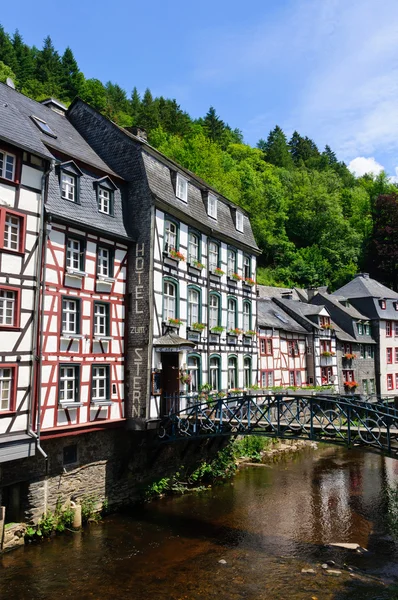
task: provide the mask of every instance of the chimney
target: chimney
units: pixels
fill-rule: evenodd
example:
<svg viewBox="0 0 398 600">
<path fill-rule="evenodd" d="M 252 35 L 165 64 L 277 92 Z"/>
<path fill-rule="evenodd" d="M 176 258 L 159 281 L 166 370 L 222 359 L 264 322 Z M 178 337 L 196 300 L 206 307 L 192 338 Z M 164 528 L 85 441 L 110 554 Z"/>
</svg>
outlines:
<svg viewBox="0 0 398 600">
<path fill-rule="evenodd" d="M 126 131 L 130 132 L 141 140 L 146 142 L 147 140 L 147 133 L 144 129 L 137 126 L 133 126 L 129 127 L 125 127 Z"/>
<path fill-rule="evenodd" d="M 67 107 L 59 101 L 53 98 L 49 98 L 42 101 L 40 103 L 46 106 L 55 112 L 64 116 L 67 110 Z"/>
<path fill-rule="evenodd" d="M 369 279 L 369 273 L 358 273 L 360 274 L 356 275 L 356 277 L 363 277 L 365 279 Z"/>
</svg>

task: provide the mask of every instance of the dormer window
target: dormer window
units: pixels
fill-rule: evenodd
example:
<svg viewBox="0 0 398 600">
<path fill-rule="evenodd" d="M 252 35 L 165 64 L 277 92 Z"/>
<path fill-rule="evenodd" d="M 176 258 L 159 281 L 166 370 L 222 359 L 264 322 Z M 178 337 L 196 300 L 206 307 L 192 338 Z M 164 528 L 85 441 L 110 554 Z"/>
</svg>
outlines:
<svg viewBox="0 0 398 600">
<path fill-rule="evenodd" d="M 107 189 L 100 187 L 99 186 L 98 193 L 98 211 L 106 214 L 110 214 L 111 212 L 111 191 Z"/>
<path fill-rule="evenodd" d="M 398 311 L 398 302 L 395 302 L 394 305 L 395 310 Z"/>
<path fill-rule="evenodd" d="M 237 211 L 236 214 L 236 227 L 237 231 L 244 233 L 243 215 L 241 212 Z"/>
<path fill-rule="evenodd" d="M 209 194 L 208 197 L 208 211 L 207 211 L 209 216 L 215 219 L 217 219 L 217 199 L 213 194 Z"/>
<path fill-rule="evenodd" d="M 113 216 L 114 212 L 114 192 L 116 187 L 112 180 L 108 177 L 105 177 L 95 182 L 94 186 L 95 185 L 97 189 L 97 196 L 98 212 L 108 215 Z"/>
<path fill-rule="evenodd" d="M 188 196 L 188 181 L 179 174 L 177 174 L 176 183 L 176 197 L 183 201 L 183 202 L 187 202 Z"/>
<path fill-rule="evenodd" d="M 386 301 L 384 300 L 380 300 L 380 305 L 381 309 L 385 310 L 386 308 Z"/>
<path fill-rule="evenodd" d="M 83 173 L 72 160 L 71 162 L 60 164 L 60 179 L 61 197 L 66 200 L 79 204 L 80 202 L 79 194 L 80 188 L 79 181 L 80 183 L 80 177 Z"/>
<path fill-rule="evenodd" d="M 61 197 L 72 202 L 76 202 L 77 194 L 77 180 L 76 176 L 69 174 L 70 173 L 63 172 L 61 176 Z"/>
<path fill-rule="evenodd" d="M 16 158 L 15 156 L 4 151 L 0 149 L 0 177 L 11 181 L 15 181 L 15 174 Z"/>
</svg>

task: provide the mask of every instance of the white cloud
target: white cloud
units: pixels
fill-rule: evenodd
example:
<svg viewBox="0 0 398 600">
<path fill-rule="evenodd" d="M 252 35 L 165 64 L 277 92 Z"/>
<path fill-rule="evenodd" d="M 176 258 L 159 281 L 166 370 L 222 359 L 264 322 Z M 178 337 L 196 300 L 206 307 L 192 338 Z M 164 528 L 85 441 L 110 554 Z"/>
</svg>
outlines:
<svg viewBox="0 0 398 600">
<path fill-rule="evenodd" d="M 362 157 L 357 157 L 351 161 L 348 165 L 348 169 L 354 174 L 358 177 L 360 177 L 367 173 L 371 173 L 377 175 L 383 171 L 384 167 L 376 161 L 374 157 L 368 157 L 370 158 Z"/>
</svg>

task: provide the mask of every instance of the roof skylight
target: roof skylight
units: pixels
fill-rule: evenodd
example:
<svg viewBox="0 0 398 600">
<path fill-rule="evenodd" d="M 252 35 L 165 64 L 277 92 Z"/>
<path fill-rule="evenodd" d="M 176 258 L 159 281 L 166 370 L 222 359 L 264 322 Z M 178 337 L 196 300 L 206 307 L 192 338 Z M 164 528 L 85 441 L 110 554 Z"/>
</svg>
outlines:
<svg viewBox="0 0 398 600">
<path fill-rule="evenodd" d="M 57 137 L 48 124 L 43 120 L 31 114 L 31 118 L 37 127 L 44 133 L 54 138 L 56 138 Z"/>
</svg>

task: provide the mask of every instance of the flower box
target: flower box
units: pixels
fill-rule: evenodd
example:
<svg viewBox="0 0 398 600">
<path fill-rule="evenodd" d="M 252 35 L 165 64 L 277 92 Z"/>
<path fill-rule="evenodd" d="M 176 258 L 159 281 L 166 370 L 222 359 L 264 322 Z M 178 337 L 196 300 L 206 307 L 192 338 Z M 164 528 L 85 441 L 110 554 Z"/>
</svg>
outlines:
<svg viewBox="0 0 398 600">
<path fill-rule="evenodd" d="M 351 353 L 345 353 L 343 356 L 343 358 L 347 360 L 351 360 L 356 358 L 356 355 Z"/>
<path fill-rule="evenodd" d="M 244 332 L 238 328 L 234 328 L 236 329 L 228 330 L 228 334 L 230 335 L 237 336 L 242 334 Z"/>
<path fill-rule="evenodd" d="M 180 252 L 173 248 L 171 248 L 169 252 L 170 257 L 176 260 L 181 261 L 185 261 L 185 256 Z"/>
<path fill-rule="evenodd" d="M 206 325 L 202 323 L 196 322 L 191 324 L 191 329 L 195 330 L 196 331 L 203 331 L 206 327 Z"/>
<path fill-rule="evenodd" d="M 205 265 L 199 261 L 195 260 L 191 262 L 190 265 L 197 269 L 201 270 L 205 268 Z"/>
<path fill-rule="evenodd" d="M 245 285 L 250 286 L 250 287 L 254 286 L 256 282 L 251 278 L 249 277 L 250 278 L 245 278 L 244 281 Z"/>
<path fill-rule="evenodd" d="M 333 328 L 334 327 L 330 324 L 325 324 L 321 325 L 321 328 L 325 330 L 332 330 Z"/>
<path fill-rule="evenodd" d="M 169 318 L 168 320 L 168 324 L 172 326 L 180 326 L 182 323 L 183 322 L 179 319 L 175 318 Z"/>
<path fill-rule="evenodd" d="M 224 275 L 224 271 L 220 268 L 218 267 L 216 267 L 213 272 L 214 275 L 216 275 L 220 277 Z"/>
<path fill-rule="evenodd" d="M 216 326 L 216 327 L 211 328 L 211 333 L 216 334 L 220 334 L 224 331 L 224 327 L 220 326 Z"/>
<path fill-rule="evenodd" d="M 242 276 L 241 276 L 237 273 L 231 273 L 233 274 L 229 275 L 230 278 L 236 281 L 241 281 L 243 279 Z"/>
<path fill-rule="evenodd" d="M 322 357 L 330 357 L 335 356 L 335 352 L 325 351 L 324 350 L 321 354 Z"/>
<path fill-rule="evenodd" d="M 252 330 L 249 330 L 245 332 L 245 335 L 250 336 L 255 336 L 257 335 L 256 331 Z"/>
<path fill-rule="evenodd" d="M 352 382 L 344 382 L 344 387 L 350 390 L 355 389 L 358 385 L 359 384 L 355 381 L 350 381 Z"/>
</svg>

